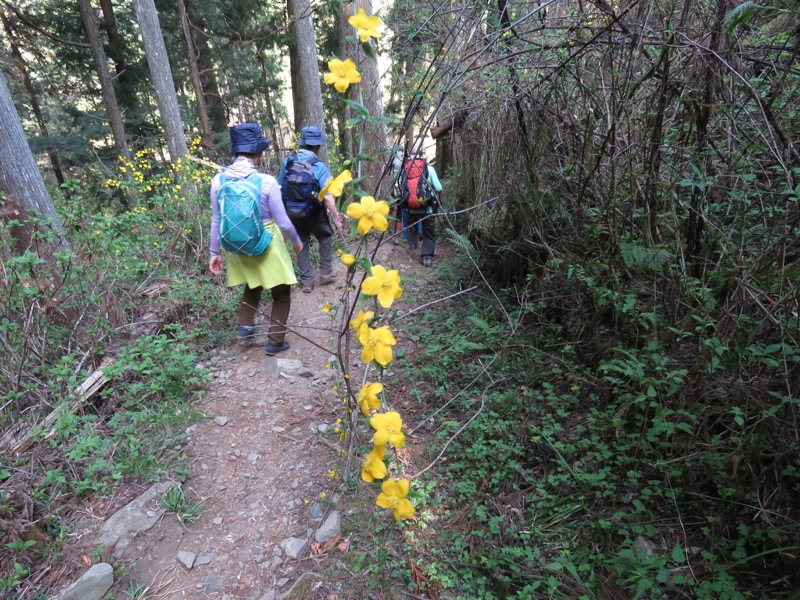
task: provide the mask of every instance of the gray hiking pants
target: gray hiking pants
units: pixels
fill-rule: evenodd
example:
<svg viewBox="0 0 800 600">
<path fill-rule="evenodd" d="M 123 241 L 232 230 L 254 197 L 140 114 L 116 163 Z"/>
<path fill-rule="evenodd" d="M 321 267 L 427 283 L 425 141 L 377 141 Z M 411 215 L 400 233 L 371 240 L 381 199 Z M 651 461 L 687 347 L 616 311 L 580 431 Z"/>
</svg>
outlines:
<svg viewBox="0 0 800 600">
<path fill-rule="evenodd" d="M 435 218 L 434 214 L 428 214 L 424 212 L 417 212 L 409 211 L 407 236 L 408 242 L 410 248 L 416 248 L 418 241 L 417 223 L 421 223 L 422 231 L 422 245 L 420 253 L 420 257 L 433 257 L 435 250 L 435 242 L 436 238 L 435 229 Z"/>
<path fill-rule="evenodd" d="M 327 212 L 324 208 L 315 214 L 305 219 L 292 220 L 303 244 L 303 249 L 297 256 L 298 265 L 300 273 L 299 278 L 302 287 L 313 287 L 315 278 L 310 256 L 310 240 L 312 235 L 318 240 L 320 261 L 319 268 L 321 275 L 330 275 L 332 271 L 332 230 L 327 216 Z"/>
</svg>

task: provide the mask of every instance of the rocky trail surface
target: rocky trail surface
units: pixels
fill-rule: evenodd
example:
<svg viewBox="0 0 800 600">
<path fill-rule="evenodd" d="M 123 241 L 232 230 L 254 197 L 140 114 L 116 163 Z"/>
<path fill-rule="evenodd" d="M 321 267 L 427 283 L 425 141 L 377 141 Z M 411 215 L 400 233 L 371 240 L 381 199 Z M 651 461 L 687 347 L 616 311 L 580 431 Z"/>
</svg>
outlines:
<svg viewBox="0 0 800 600">
<path fill-rule="evenodd" d="M 179 486 L 186 502 L 197 504 L 199 514 L 194 522 L 179 520 L 179 513 L 166 511 L 161 500 L 176 483 L 168 481 L 133 491 L 111 511 L 100 511 L 81 534 L 86 566 L 75 570 L 75 576 L 85 573 L 59 600 L 88 600 L 96 593 L 82 583 L 108 588 L 96 598 L 113 598 L 257 600 L 299 598 L 332 600 L 363 597 L 347 569 L 329 567 L 347 552 L 349 541 L 342 533 L 342 521 L 347 519 L 347 497 L 343 497 L 340 478 L 345 442 L 340 444 L 337 419 L 343 418 L 341 394 L 335 390 L 340 375 L 333 369 L 336 320 L 322 311 L 326 301 L 335 306 L 345 283 L 345 270 L 340 268 L 336 285 L 316 286 L 310 295 L 294 289 L 289 325 L 297 332 L 287 336 L 292 348 L 274 357 L 265 356 L 262 336 L 246 347 L 237 342 L 218 350 L 208 364 L 215 378 L 196 407 L 205 417 L 186 429 L 187 437 L 181 451 L 187 455 L 187 476 Z M 426 285 L 427 270 L 403 246 L 386 245 L 378 257 L 388 268 L 400 268 L 405 285 Z M 104 564 L 100 556 L 114 563 L 114 570 Z M 257 321 L 258 330 L 266 332 L 266 325 Z M 90 549 L 101 547 L 93 560 Z"/>
</svg>

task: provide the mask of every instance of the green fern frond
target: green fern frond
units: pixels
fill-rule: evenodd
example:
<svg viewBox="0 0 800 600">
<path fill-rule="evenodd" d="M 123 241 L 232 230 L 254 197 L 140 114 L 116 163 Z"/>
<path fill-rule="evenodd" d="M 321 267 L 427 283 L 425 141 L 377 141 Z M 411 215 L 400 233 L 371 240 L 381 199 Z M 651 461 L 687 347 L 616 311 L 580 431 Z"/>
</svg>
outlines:
<svg viewBox="0 0 800 600">
<path fill-rule="evenodd" d="M 621 243 L 619 247 L 622 258 L 628 268 L 638 270 L 647 270 L 655 272 L 663 271 L 669 263 L 672 256 L 667 250 L 656 248 L 648 248 L 637 244 L 627 243 Z"/>
<path fill-rule="evenodd" d="M 449 228 L 444 230 L 448 240 L 452 245 L 464 252 L 474 253 L 475 249 L 474 247 L 467 237 Z"/>
<path fill-rule="evenodd" d="M 486 321 L 480 317 L 475 315 L 471 315 L 466 318 L 476 329 L 487 335 L 495 333 L 494 328 Z"/>
</svg>

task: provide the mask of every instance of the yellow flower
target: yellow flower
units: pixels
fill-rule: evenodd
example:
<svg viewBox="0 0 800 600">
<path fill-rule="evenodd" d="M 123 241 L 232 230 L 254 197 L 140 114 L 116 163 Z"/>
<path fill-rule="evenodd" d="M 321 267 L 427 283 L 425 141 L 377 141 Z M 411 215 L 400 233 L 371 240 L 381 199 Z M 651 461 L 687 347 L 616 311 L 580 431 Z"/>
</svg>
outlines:
<svg viewBox="0 0 800 600">
<path fill-rule="evenodd" d="M 383 482 L 382 487 L 382 492 L 376 497 L 376 504 L 382 508 L 391 508 L 396 521 L 413 518 L 415 513 L 414 507 L 406 497 L 409 490 L 409 483 L 407 479 L 394 480 L 390 479 Z"/>
<path fill-rule="evenodd" d="M 350 327 L 354 330 L 356 337 L 363 346 L 364 343 L 362 336 L 369 328 L 368 322 L 375 314 L 371 311 L 365 311 L 361 309 L 355 318 L 350 321 Z"/>
<path fill-rule="evenodd" d="M 376 202 L 373 196 L 363 196 L 359 202 L 353 202 L 348 205 L 347 210 L 348 216 L 359 220 L 358 225 L 358 233 L 363 236 L 367 234 L 373 227 L 379 231 L 386 231 L 388 228 L 388 221 L 385 216 L 389 214 L 389 207 L 386 201 L 382 200 Z"/>
<path fill-rule="evenodd" d="M 321 201 L 327 193 L 339 198 L 343 192 L 345 184 L 353 180 L 350 170 L 345 170 L 335 178 L 332 177 L 328 179 L 324 188 L 318 193 L 318 197 Z"/>
<path fill-rule="evenodd" d="M 361 477 L 365 482 L 370 482 L 383 479 L 389 474 L 384 460 L 385 452 L 385 446 L 374 446 L 371 452 L 367 454 L 362 465 Z"/>
<path fill-rule="evenodd" d="M 361 80 L 361 75 L 352 59 L 348 58 L 344 61 L 335 58 L 328 62 L 330 72 L 324 75 L 324 83 L 333 85 L 339 93 L 344 93 L 351 84 L 359 83 Z"/>
<path fill-rule="evenodd" d="M 366 278 L 362 284 L 361 289 L 364 294 L 370 296 L 376 296 L 380 305 L 385 308 L 390 308 L 394 300 L 402 297 L 402 289 L 399 284 L 400 280 L 399 270 L 393 270 L 387 271 L 382 265 L 374 265 L 372 268 L 372 275 Z"/>
<path fill-rule="evenodd" d="M 405 442 L 405 436 L 402 432 L 402 419 L 399 413 L 393 411 L 391 412 L 374 414 L 370 420 L 370 425 L 376 432 L 373 437 L 373 443 L 376 445 L 385 445 L 387 442 L 392 444 L 395 448 L 402 448 Z"/>
<path fill-rule="evenodd" d="M 358 394 L 358 403 L 364 416 L 369 418 L 370 410 L 378 410 L 381 405 L 381 401 L 378 395 L 382 392 L 384 387 L 382 383 L 366 383 L 361 389 Z"/>
<path fill-rule="evenodd" d="M 340 259 L 343 264 L 347 266 L 351 266 L 355 263 L 355 259 L 354 255 L 347 253 L 341 255 Z"/>
<path fill-rule="evenodd" d="M 323 309 L 322 309 L 325 314 L 329 313 L 331 310 L 331 308 L 329 302 L 326 302 L 323 307 Z"/>
<path fill-rule="evenodd" d="M 356 15 L 349 17 L 348 23 L 356 29 L 362 43 L 368 42 L 370 37 L 380 38 L 383 34 L 377 31 L 378 27 L 382 24 L 380 17 L 374 16 L 368 16 L 363 8 L 359 8 Z"/>
<path fill-rule="evenodd" d="M 368 327 L 359 335 L 359 340 L 364 346 L 361 354 L 361 358 L 364 363 L 371 363 L 373 360 L 385 367 L 392 359 L 392 351 L 391 346 L 396 344 L 396 340 L 388 325 L 374 329 Z"/>
</svg>

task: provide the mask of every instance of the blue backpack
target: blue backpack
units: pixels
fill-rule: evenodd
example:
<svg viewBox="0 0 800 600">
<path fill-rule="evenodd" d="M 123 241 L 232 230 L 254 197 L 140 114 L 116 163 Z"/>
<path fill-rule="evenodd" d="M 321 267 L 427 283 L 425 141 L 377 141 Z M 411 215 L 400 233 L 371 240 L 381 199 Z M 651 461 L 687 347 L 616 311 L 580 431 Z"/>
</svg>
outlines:
<svg viewBox="0 0 800 600">
<path fill-rule="evenodd" d="M 220 240 L 222 248 L 229 252 L 247 256 L 257 256 L 265 251 L 272 239 L 272 235 L 265 227 L 262 220 L 260 208 L 260 192 L 263 179 L 260 173 L 255 172 L 243 179 L 230 179 L 223 174 L 220 178 L 221 187 L 216 199 L 218 204 L 220 222 Z"/>
<path fill-rule="evenodd" d="M 312 216 L 321 205 L 317 197 L 320 190 L 314 175 L 313 166 L 320 159 L 314 158 L 307 161 L 299 160 L 297 155 L 291 155 L 287 160 L 282 188 L 282 199 L 289 219 L 300 219 Z"/>
</svg>

